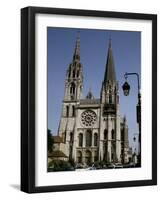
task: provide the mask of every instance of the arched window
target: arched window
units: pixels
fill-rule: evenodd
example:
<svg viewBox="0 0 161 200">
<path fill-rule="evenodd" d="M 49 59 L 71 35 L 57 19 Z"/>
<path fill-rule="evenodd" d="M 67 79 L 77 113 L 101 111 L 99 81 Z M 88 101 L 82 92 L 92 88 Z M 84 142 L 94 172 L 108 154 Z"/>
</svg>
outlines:
<svg viewBox="0 0 161 200">
<path fill-rule="evenodd" d="M 87 130 L 86 135 L 86 147 L 90 147 L 92 144 L 92 131 L 91 130 Z"/>
<path fill-rule="evenodd" d="M 75 106 L 73 104 L 72 109 L 72 115 L 74 118 L 75 114 Z"/>
<path fill-rule="evenodd" d="M 73 78 L 75 78 L 75 70 L 73 70 Z"/>
<path fill-rule="evenodd" d="M 112 96 L 113 95 L 109 94 L 109 104 L 112 104 Z"/>
<path fill-rule="evenodd" d="M 70 143 L 73 143 L 73 132 L 70 132 Z"/>
<path fill-rule="evenodd" d="M 79 76 L 79 69 L 77 72 L 77 79 Z"/>
<path fill-rule="evenodd" d="M 70 94 L 75 94 L 75 84 L 73 83 L 71 83 L 70 90 Z"/>
<path fill-rule="evenodd" d="M 82 147 L 83 145 L 83 134 L 81 132 L 79 135 L 79 147 Z"/>
<path fill-rule="evenodd" d="M 96 132 L 94 135 L 94 146 L 97 146 L 98 144 L 98 136 Z"/>
<path fill-rule="evenodd" d="M 111 138 L 114 139 L 115 139 L 115 133 L 113 128 L 111 131 Z"/>
<path fill-rule="evenodd" d="M 107 137 L 108 133 L 106 128 L 104 131 L 104 140 L 107 140 Z"/>
<path fill-rule="evenodd" d="M 70 116 L 69 115 L 69 106 L 67 104 L 66 109 L 66 117 Z"/>
</svg>

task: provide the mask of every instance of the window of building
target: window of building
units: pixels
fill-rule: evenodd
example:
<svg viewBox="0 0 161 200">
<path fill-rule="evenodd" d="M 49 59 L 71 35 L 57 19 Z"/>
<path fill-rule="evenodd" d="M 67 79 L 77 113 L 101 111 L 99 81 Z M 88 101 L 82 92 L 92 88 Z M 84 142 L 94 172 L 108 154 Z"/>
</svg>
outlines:
<svg viewBox="0 0 161 200">
<path fill-rule="evenodd" d="M 98 144 L 98 136 L 96 132 L 94 135 L 94 146 L 97 146 Z"/>
<path fill-rule="evenodd" d="M 71 83 L 70 90 L 70 94 L 75 94 L 75 84 L 73 83 Z"/>
<path fill-rule="evenodd" d="M 79 147 L 82 147 L 83 145 L 83 134 L 81 132 L 79 135 Z"/>
<path fill-rule="evenodd" d="M 110 93 L 109 98 L 109 104 L 112 104 L 112 95 Z"/>
<path fill-rule="evenodd" d="M 66 117 L 70 116 L 69 115 L 69 106 L 67 104 L 66 109 Z"/>
<path fill-rule="evenodd" d="M 111 131 L 111 138 L 114 139 L 115 139 L 115 133 L 113 128 Z"/>
<path fill-rule="evenodd" d="M 79 76 L 79 69 L 77 72 L 77 79 Z"/>
<path fill-rule="evenodd" d="M 92 144 L 92 131 L 91 130 L 87 130 L 86 135 L 86 147 L 90 147 Z"/>
<path fill-rule="evenodd" d="M 72 145 L 70 145 L 69 150 L 69 160 L 72 160 L 72 152 L 73 148 Z"/>
<path fill-rule="evenodd" d="M 73 132 L 70 132 L 70 143 L 73 143 Z"/>
<path fill-rule="evenodd" d="M 73 70 L 73 78 L 75 78 L 75 70 Z"/>
<path fill-rule="evenodd" d="M 73 104 L 72 109 L 72 115 L 74 118 L 75 114 L 75 106 Z"/>
<path fill-rule="evenodd" d="M 124 141 L 124 129 L 125 128 L 121 129 L 121 141 Z"/>
<path fill-rule="evenodd" d="M 86 151 L 85 156 L 85 162 L 86 164 L 90 164 L 91 163 L 92 153 L 90 151 Z"/>
<path fill-rule="evenodd" d="M 107 140 L 107 135 L 108 133 L 106 128 L 104 131 L 104 140 Z"/>
</svg>

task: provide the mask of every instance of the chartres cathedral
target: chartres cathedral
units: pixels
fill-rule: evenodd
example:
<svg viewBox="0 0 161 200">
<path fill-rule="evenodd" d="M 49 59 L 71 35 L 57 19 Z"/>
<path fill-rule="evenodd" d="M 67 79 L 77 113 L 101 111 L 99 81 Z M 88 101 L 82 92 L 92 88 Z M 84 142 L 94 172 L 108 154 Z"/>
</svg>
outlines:
<svg viewBox="0 0 161 200">
<path fill-rule="evenodd" d="M 114 61 L 111 40 L 109 42 L 107 58 L 103 80 L 99 98 L 94 97 L 90 89 L 88 93 L 84 99 L 82 94 L 84 74 L 80 56 L 80 39 L 78 36 L 77 38 L 72 61 L 67 70 L 65 82 L 65 92 L 62 104 L 62 111 L 58 131 L 58 136 L 55 136 L 55 142 L 60 144 L 58 145 L 59 151 L 65 156 L 67 160 L 74 160 L 75 163 L 87 164 L 99 161 L 104 161 L 110 163 L 127 163 L 129 159 L 128 153 L 129 149 L 128 134 L 128 128 L 126 118 L 120 116 L 119 91 L 119 86 L 116 77 Z"/>
</svg>

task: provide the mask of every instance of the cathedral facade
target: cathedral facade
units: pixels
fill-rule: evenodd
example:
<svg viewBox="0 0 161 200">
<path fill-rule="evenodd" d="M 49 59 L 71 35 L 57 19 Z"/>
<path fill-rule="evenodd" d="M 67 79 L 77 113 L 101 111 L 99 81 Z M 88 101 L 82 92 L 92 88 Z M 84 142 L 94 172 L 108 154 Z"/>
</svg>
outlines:
<svg viewBox="0 0 161 200">
<path fill-rule="evenodd" d="M 109 43 L 106 66 L 105 67 L 105 72 L 99 98 L 94 97 L 90 89 L 88 93 L 84 99 L 82 94 L 83 88 L 83 68 L 80 57 L 80 38 L 77 37 L 76 43 L 72 60 L 67 70 L 65 82 L 65 91 L 64 98 L 62 102 L 62 111 L 58 131 L 58 135 L 61 139 L 61 143 L 59 146 L 59 150 L 65 154 L 68 160 L 72 160 L 76 163 L 88 164 L 99 161 L 104 161 L 108 163 L 128 163 L 128 158 L 129 145 L 128 138 L 128 128 L 126 118 L 120 116 L 119 92 L 118 83 L 116 77 L 111 41 Z"/>
</svg>

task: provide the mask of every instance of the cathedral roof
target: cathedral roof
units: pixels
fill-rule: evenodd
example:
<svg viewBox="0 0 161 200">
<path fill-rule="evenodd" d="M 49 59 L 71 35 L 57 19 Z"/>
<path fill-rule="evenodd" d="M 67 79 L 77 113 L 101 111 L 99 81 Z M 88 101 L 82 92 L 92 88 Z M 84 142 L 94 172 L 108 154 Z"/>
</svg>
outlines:
<svg viewBox="0 0 161 200">
<path fill-rule="evenodd" d="M 80 104 L 99 104 L 100 103 L 100 99 L 89 99 L 85 98 L 87 99 L 82 99 L 80 100 Z"/>
<path fill-rule="evenodd" d="M 108 80 L 112 81 L 116 81 L 115 67 L 114 62 L 113 53 L 112 51 L 111 38 L 109 42 L 108 54 L 107 58 L 106 67 L 104 79 L 104 82 L 107 82 Z"/>
</svg>

